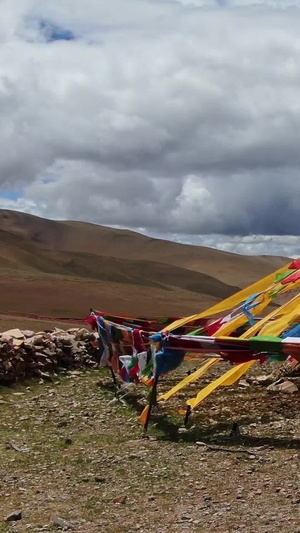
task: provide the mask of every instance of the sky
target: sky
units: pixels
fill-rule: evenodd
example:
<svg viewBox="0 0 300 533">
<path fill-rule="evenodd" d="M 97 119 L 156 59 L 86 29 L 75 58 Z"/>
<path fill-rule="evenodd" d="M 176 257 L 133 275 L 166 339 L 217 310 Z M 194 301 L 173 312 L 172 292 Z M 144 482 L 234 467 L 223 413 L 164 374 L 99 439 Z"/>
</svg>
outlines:
<svg viewBox="0 0 300 533">
<path fill-rule="evenodd" d="M 50 0 L 0 0 L 0 208 L 22 211 L 47 218 L 81 220 L 104 225 L 128 228 L 153 236 L 245 254 L 267 254 L 300 257 L 300 0 Z"/>
</svg>

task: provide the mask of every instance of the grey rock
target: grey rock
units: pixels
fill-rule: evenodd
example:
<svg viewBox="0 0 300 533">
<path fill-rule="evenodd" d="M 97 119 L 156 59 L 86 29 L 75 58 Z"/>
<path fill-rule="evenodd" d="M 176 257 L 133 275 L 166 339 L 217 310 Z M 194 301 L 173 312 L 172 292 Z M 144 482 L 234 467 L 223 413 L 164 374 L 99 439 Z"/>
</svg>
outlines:
<svg viewBox="0 0 300 533">
<path fill-rule="evenodd" d="M 299 391 L 298 387 L 293 383 L 294 382 L 289 381 L 278 380 L 278 381 L 268 386 L 267 389 L 268 391 L 277 392 L 281 392 L 291 394 Z"/>
<path fill-rule="evenodd" d="M 34 336 L 34 332 L 30 330 L 22 330 L 22 332 L 25 337 L 30 338 Z"/>
<path fill-rule="evenodd" d="M 250 384 L 247 380 L 243 379 L 241 379 L 240 381 L 239 379 L 238 386 L 245 388 L 250 386 Z"/>
<path fill-rule="evenodd" d="M 64 530 L 74 530 L 76 529 L 74 525 L 72 523 L 65 520 L 59 517 L 55 517 L 53 520 L 53 524 L 58 527 L 63 529 Z"/>
</svg>

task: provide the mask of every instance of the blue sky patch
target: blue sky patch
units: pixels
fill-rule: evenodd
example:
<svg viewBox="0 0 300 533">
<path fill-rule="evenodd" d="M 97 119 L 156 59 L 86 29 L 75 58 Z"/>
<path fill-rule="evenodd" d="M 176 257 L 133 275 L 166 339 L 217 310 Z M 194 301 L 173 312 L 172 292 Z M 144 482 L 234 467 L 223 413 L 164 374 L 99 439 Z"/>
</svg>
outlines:
<svg viewBox="0 0 300 533">
<path fill-rule="evenodd" d="M 23 190 L 21 189 L 5 189 L 1 191 L 0 192 L 0 198 L 3 198 L 15 201 L 21 197 L 23 196 Z"/>
<path fill-rule="evenodd" d="M 45 20 L 41 20 L 39 25 L 39 29 L 45 38 L 47 42 L 62 41 L 60 40 L 70 41 L 75 39 L 75 35 L 72 31 L 50 22 Z"/>
</svg>

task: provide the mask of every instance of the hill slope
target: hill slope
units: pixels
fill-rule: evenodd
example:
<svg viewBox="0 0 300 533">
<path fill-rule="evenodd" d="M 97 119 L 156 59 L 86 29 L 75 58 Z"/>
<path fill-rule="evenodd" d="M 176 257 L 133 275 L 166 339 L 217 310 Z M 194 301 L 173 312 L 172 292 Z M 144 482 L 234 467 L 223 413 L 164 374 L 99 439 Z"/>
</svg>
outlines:
<svg viewBox="0 0 300 533">
<path fill-rule="evenodd" d="M 0 210 L 0 266 L 2 298 L 0 304 L 0 314 L 9 310 L 34 313 L 84 316 L 90 306 L 106 309 L 112 312 L 186 315 L 205 308 L 216 301 L 226 298 L 240 287 L 244 286 L 287 263 L 287 258 L 265 256 L 261 257 L 242 256 L 207 248 L 180 244 L 147 237 L 131 231 L 114 229 L 87 223 L 70 221 L 53 221 L 18 212 Z M 93 291 L 101 293 L 93 298 Z M 47 298 L 41 298 L 42 293 L 47 294 Z"/>
<path fill-rule="evenodd" d="M 210 275 L 213 271 L 213 275 L 225 283 L 237 285 L 243 285 L 255 280 L 282 266 L 287 262 L 287 258 L 268 256 L 245 256 L 198 246 L 193 246 L 152 238 L 127 230 L 120 230 L 83 222 L 69 221 L 55 221 L 43 219 L 32 215 L 6 210 L 0 210 L 0 229 L 12 237 L 18 237 L 36 247 L 51 250 L 89 254 L 127 259 L 152 261 L 180 267 Z"/>
</svg>

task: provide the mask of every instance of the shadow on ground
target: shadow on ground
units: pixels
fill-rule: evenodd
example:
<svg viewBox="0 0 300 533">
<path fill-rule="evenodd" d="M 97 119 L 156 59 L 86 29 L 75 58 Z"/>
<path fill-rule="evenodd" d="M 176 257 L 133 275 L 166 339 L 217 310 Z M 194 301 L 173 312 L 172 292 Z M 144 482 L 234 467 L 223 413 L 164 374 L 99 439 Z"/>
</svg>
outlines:
<svg viewBox="0 0 300 533">
<path fill-rule="evenodd" d="M 165 441 L 187 443 L 193 444 L 199 441 L 204 443 L 230 447 L 242 446 L 255 448 L 260 447 L 265 447 L 277 449 L 293 449 L 300 450 L 300 439 L 286 436 L 275 437 L 264 435 L 264 424 L 261 425 L 262 436 L 243 435 L 243 428 L 247 428 L 252 423 L 256 421 L 253 417 L 243 418 L 241 427 L 236 421 L 230 420 L 211 425 L 207 421 L 205 425 L 201 423 L 201 420 L 190 420 L 185 428 L 183 424 L 184 418 L 179 416 L 166 414 L 154 408 L 150 418 L 149 429 L 149 435 L 155 434 L 158 441 Z M 135 393 L 126 395 L 126 403 L 140 415 L 143 409 L 141 402 L 142 396 Z M 108 383 L 104 386 L 111 392 L 115 389 L 112 383 Z M 144 435 L 146 439 L 148 435 Z"/>
</svg>

